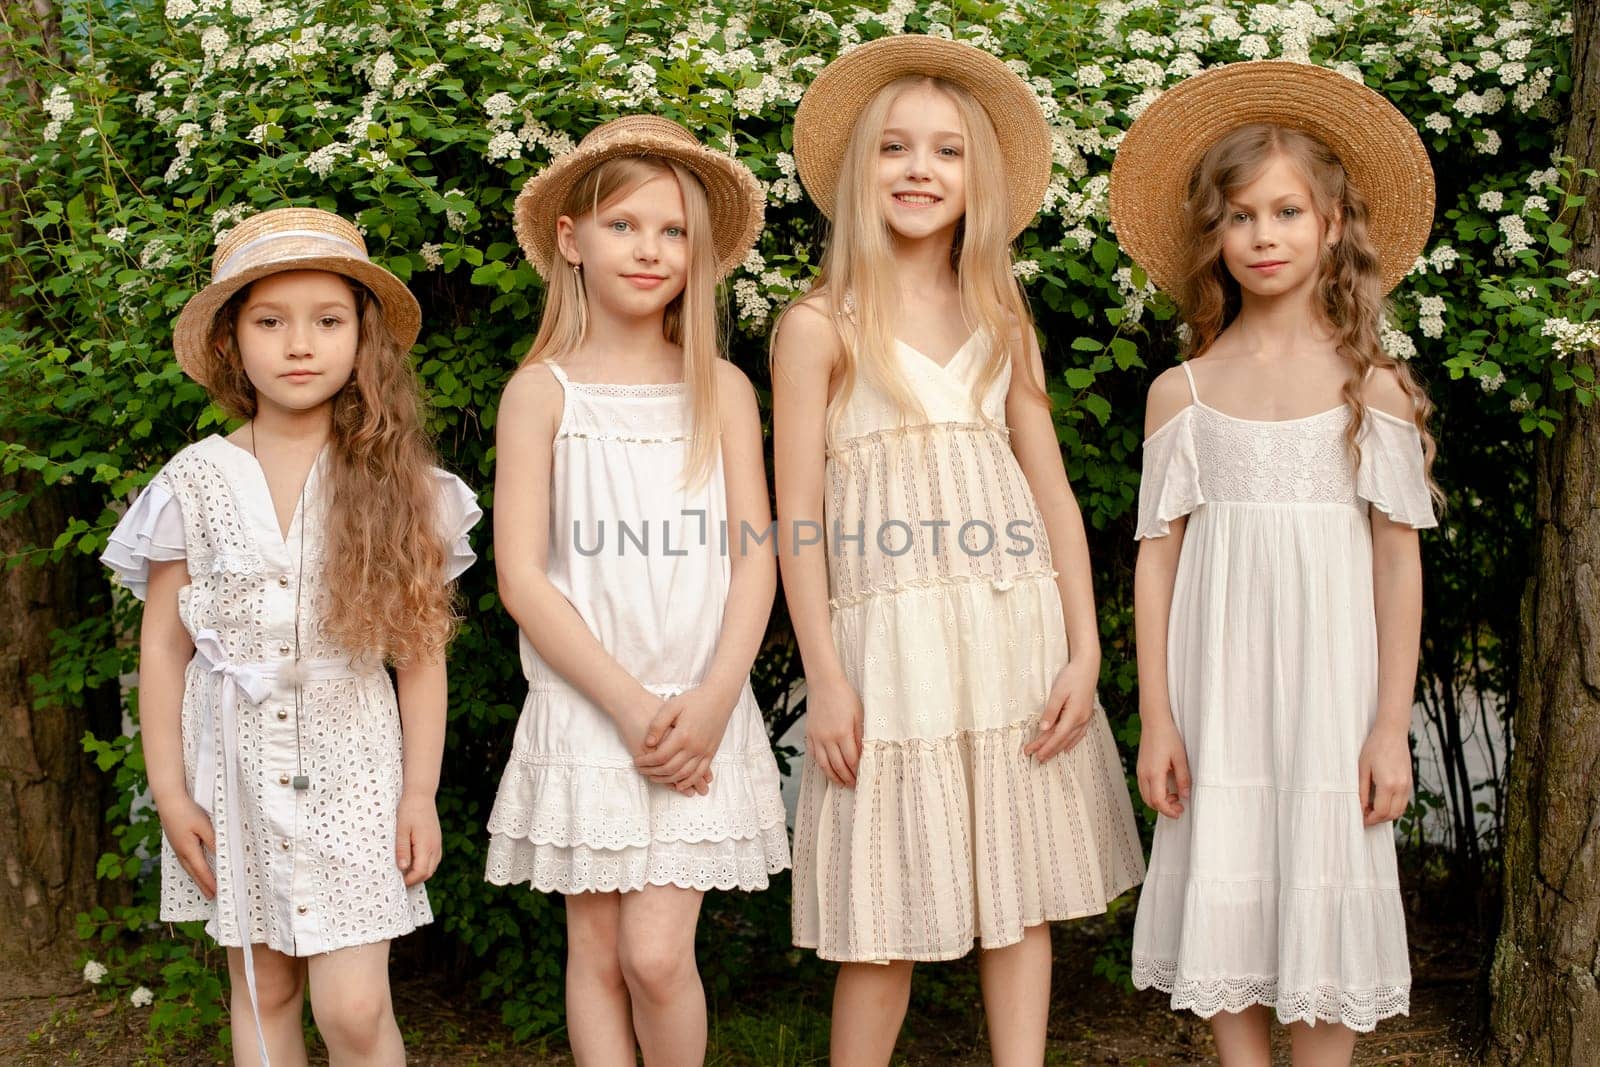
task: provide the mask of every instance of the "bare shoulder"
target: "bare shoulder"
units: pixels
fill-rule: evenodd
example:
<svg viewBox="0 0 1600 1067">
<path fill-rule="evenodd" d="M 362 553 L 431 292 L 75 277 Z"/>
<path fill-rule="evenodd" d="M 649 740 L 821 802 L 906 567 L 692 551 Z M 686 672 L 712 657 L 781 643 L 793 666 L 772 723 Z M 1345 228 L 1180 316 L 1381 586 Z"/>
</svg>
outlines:
<svg viewBox="0 0 1600 1067">
<path fill-rule="evenodd" d="M 1147 395 L 1145 433 L 1147 439 L 1192 403 L 1191 391 L 1182 364 L 1169 368 L 1156 377 L 1150 386 Z"/>
<path fill-rule="evenodd" d="M 1377 368 L 1369 373 L 1363 387 L 1362 394 L 1365 402 L 1370 407 L 1409 422 L 1415 417 L 1416 404 L 1401 378 L 1402 371 L 1396 367 Z"/>
<path fill-rule="evenodd" d="M 538 426 L 540 420 L 558 420 L 564 404 L 564 388 L 547 364 L 540 362 L 524 365 L 512 374 L 503 391 L 496 420 L 502 428 L 508 419 L 529 421 Z"/>
<path fill-rule="evenodd" d="M 747 375 L 731 361 L 724 359 L 716 362 L 716 379 L 718 403 L 725 421 L 730 415 L 740 415 L 756 410 L 757 402 L 754 388 Z"/>
<path fill-rule="evenodd" d="M 774 365 L 790 373 L 801 372 L 831 371 L 844 349 L 833 319 L 831 303 L 825 295 L 813 294 L 802 299 L 785 311 L 779 320 L 774 337 L 773 354 Z"/>
</svg>

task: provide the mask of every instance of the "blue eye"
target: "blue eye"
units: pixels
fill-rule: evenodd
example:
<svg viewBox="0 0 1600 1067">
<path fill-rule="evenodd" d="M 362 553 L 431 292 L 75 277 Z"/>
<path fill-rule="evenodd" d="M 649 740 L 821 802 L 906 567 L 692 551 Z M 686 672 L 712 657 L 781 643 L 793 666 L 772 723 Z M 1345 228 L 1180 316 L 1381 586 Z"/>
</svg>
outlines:
<svg viewBox="0 0 1600 1067">
<path fill-rule="evenodd" d="M 1293 218 L 1297 217 L 1301 214 L 1301 210 L 1297 207 L 1288 207 L 1283 210 L 1282 214 L 1287 218 Z"/>
<path fill-rule="evenodd" d="M 609 224 L 609 228 L 614 232 L 621 233 L 626 232 L 630 227 L 628 222 L 619 219 L 613 221 Z"/>
<path fill-rule="evenodd" d="M 686 231 L 680 227 L 668 227 L 666 232 L 669 237 L 676 238 L 681 238 L 686 236 Z"/>
</svg>

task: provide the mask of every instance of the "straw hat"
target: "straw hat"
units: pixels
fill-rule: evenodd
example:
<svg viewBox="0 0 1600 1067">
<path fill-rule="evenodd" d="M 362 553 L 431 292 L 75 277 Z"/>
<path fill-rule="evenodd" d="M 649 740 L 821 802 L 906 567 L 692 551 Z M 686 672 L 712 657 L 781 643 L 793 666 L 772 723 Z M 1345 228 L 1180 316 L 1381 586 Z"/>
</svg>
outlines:
<svg viewBox="0 0 1600 1067">
<path fill-rule="evenodd" d="M 1193 76 L 1158 96 L 1126 132 L 1113 161 L 1109 203 L 1118 241 L 1158 286 L 1171 293 L 1183 277 L 1185 209 L 1191 178 L 1204 155 L 1226 134 L 1248 124 L 1269 123 L 1306 132 L 1325 143 L 1339 158 L 1352 185 L 1360 190 L 1369 207 L 1368 234 L 1377 251 L 1386 292 L 1408 275 L 1431 233 L 1435 199 L 1433 175 L 1427 152 L 1410 122 L 1380 94 L 1330 69 L 1280 60 L 1229 64 Z"/>
<path fill-rule="evenodd" d="M 556 223 L 569 192 L 594 167 L 613 158 L 658 156 L 684 165 L 698 177 L 706 190 L 711 218 L 712 236 L 718 259 L 717 278 L 723 278 L 743 260 L 759 234 L 763 224 L 765 193 L 754 175 L 735 159 L 704 147 L 690 131 L 674 121 L 657 116 L 633 115 L 613 120 L 593 129 L 574 150 L 561 156 L 523 185 L 514 208 L 514 227 L 519 243 L 533 266 L 546 278 L 561 259 L 556 240 Z"/>
<path fill-rule="evenodd" d="M 375 296 L 402 351 L 409 350 L 420 332 L 421 312 L 416 298 L 396 276 L 369 260 L 362 235 L 351 223 L 332 213 L 312 208 L 282 208 L 259 213 L 238 224 L 219 245 L 212 259 L 212 282 L 193 296 L 184 306 L 174 328 L 174 351 L 182 369 L 194 380 L 206 386 L 205 370 L 213 356 L 210 337 L 216 315 L 231 297 L 249 284 L 269 275 L 293 270 L 321 270 L 339 274 L 365 285 Z"/>
<path fill-rule="evenodd" d="M 845 151 L 858 117 L 879 89 L 902 77 L 931 76 L 963 87 L 981 103 L 995 128 L 1004 162 L 1010 207 L 1010 236 L 1014 238 L 1029 225 L 1042 203 L 1052 168 L 1052 142 L 1049 128 L 1035 94 L 1018 74 L 997 57 L 971 45 L 922 34 L 901 34 L 868 42 L 835 59 L 820 72 L 801 100 L 794 123 L 794 153 L 800 178 L 810 196 L 825 216 L 833 218 L 838 180 Z"/>
</svg>

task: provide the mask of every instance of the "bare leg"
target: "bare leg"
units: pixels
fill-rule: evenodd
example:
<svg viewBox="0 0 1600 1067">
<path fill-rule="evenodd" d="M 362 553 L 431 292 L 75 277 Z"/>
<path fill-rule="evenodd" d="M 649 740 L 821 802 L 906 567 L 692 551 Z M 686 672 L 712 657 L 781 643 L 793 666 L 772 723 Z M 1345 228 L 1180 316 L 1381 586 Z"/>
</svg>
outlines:
<svg viewBox="0 0 1600 1067">
<path fill-rule="evenodd" d="M 355 946 L 307 958 L 313 1014 L 329 1053 L 330 1067 L 398 1067 L 405 1063 L 405 1050 L 392 1007 L 388 975 L 389 942 Z"/>
<path fill-rule="evenodd" d="M 1314 1026 L 1296 1022 L 1289 1025 L 1292 1044 L 1292 1061 L 1295 1067 L 1350 1067 L 1357 1034 L 1348 1028 L 1338 1024 L 1320 1023 Z"/>
<path fill-rule="evenodd" d="M 621 929 L 619 955 L 633 1010 L 633 1023 L 646 1067 L 700 1067 L 704 1063 L 707 1037 L 706 1001 L 695 958 L 695 934 L 703 893 L 668 885 L 648 887 L 621 895 Z"/>
<path fill-rule="evenodd" d="M 263 945 L 253 945 L 252 949 L 262 1032 L 273 1067 L 303 1067 L 308 1062 L 301 1022 L 306 978 L 304 961 L 272 950 Z M 227 948 L 230 979 L 230 1018 L 235 1064 L 241 1067 L 259 1067 L 258 1038 L 247 985 L 242 948 Z"/>
<path fill-rule="evenodd" d="M 1026 928 L 1023 941 L 1013 945 L 980 953 L 979 970 L 993 1062 L 997 1067 L 1036 1067 L 1044 1061 L 1050 997 L 1052 950 L 1049 927 L 1042 924 Z"/>
<path fill-rule="evenodd" d="M 1270 1067 L 1270 1012 L 1266 1006 L 1257 1004 L 1237 1013 L 1220 1012 L 1212 1017 L 1211 1025 L 1222 1067 Z"/>
<path fill-rule="evenodd" d="M 908 1005 L 913 967 L 911 961 L 894 961 L 887 964 L 865 963 L 845 963 L 841 965 L 835 985 L 830 1042 L 830 1060 L 832 1067 L 885 1067 L 890 1061 Z"/>
<path fill-rule="evenodd" d="M 567 943 L 566 1000 L 568 1035 L 575 1061 L 583 1067 L 634 1067 L 635 1046 L 628 992 L 622 973 L 619 952 L 620 924 L 620 893 L 589 893 L 565 895 L 567 918 Z"/>
</svg>

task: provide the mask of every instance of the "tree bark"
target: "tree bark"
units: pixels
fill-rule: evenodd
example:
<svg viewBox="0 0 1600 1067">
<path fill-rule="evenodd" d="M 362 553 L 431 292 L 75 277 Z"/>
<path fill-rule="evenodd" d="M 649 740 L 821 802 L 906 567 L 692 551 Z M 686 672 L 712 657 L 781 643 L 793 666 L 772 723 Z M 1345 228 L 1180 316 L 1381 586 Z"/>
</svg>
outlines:
<svg viewBox="0 0 1600 1067">
<path fill-rule="evenodd" d="M 1600 734 L 1600 402 L 1584 409 L 1569 392 L 1558 399 L 1561 418 L 1553 437 L 1536 448 L 1535 572 L 1523 604 L 1519 708 L 1516 716 L 1507 826 L 1503 926 L 1493 963 L 1492 1061 L 1528 1067 L 1600 1064 Z M 1565 153 L 1581 168 L 1600 168 L 1600 0 L 1577 0 L 1574 6 L 1573 68 L 1575 80 Z M 1600 183 L 1586 178 L 1579 187 L 1590 203 L 1577 212 L 1572 266 L 1600 270 L 1594 206 L 1600 199 Z M 1600 368 L 1600 355 L 1592 351 L 1573 358 L 1573 363 Z"/>
<path fill-rule="evenodd" d="M 96 865 L 106 843 L 104 814 L 109 787 L 80 744 L 84 731 L 115 732 L 120 717 L 116 692 L 85 693 L 81 707 L 35 711 L 31 676 L 49 671 L 53 631 L 78 622 L 105 584 L 94 561 L 72 553 L 57 564 L 0 567 L 0 963 L 11 975 L 55 976 L 82 948 L 75 932 L 75 915 L 100 901 Z M 26 0 L 4 14 L 12 34 L 0 39 L 0 83 L 22 82 L 32 99 L 41 100 L 41 89 L 16 49 L 35 33 L 46 53 L 55 53 L 59 26 L 55 5 L 47 0 Z M 0 523 L 0 561 L 42 544 L 49 547 L 65 524 L 75 491 L 66 485 L 41 490 L 28 507 Z M 0 262 L 0 315 L 18 317 L 26 314 L 11 298 L 9 263 Z M 11 219 L 20 193 L 13 179 L 0 180 L 0 219 Z M 40 489 L 31 474 L 0 475 L 0 491 Z M 0 144 L 21 135 L 0 125 Z"/>
</svg>

